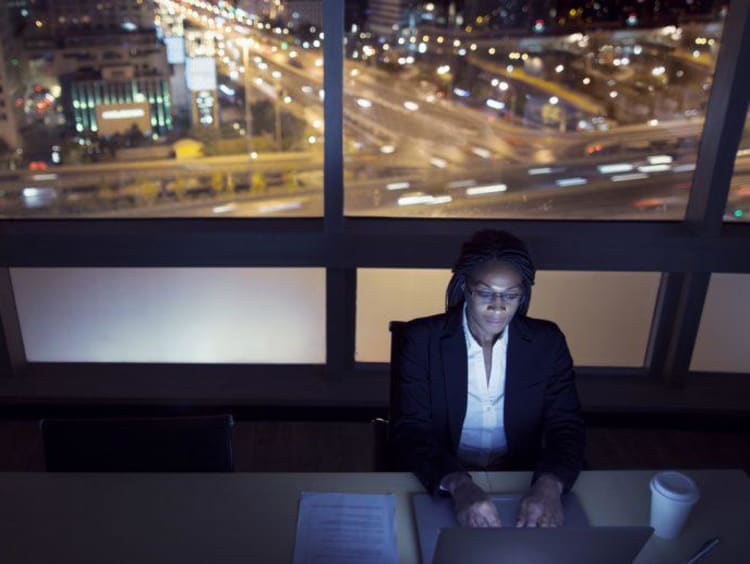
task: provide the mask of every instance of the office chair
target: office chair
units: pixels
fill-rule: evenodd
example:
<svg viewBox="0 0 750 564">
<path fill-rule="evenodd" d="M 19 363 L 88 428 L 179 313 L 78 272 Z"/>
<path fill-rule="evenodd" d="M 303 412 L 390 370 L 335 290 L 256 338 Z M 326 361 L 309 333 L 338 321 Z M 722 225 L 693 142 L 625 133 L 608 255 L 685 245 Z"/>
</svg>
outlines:
<svg viewBox="0 0 750 564">
<path fill-rule="evenodd" d="M 390 423 L 388 419 L 376 418 L 370 421 L 374 448 L 373 456 L 375 471 L 396 471 L 400 469 L 390 443 Z M 394 364 L 400 353 L 403 346 L 404 334 L 407 322 L 399 321 L 392 321 L 388 324 L 391 337 L 391 350 L 389 371 L 390 375 L 389 414 L 392 413 L 392 408 L 397 398 L 397 388 L 395 384 L 395 375 L 393 369 Z"/>
<path fill-rule="evenodd" d="M 47 471 L 54 472 L 229 472 L 233 471 L 232 448 L 232 428 L 234 423 L 231 415 L 146 418 L 76 419 L 48 419 L 41 422 Z"/>
</svg>

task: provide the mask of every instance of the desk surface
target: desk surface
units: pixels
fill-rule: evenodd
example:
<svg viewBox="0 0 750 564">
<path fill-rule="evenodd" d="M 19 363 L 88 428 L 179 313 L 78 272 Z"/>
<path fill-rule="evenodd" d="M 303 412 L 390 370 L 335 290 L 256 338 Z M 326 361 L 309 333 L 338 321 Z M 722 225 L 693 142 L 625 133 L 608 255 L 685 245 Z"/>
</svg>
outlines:
<svg viewBox="0 0 750 564">
<path fill-rule="evenodd" d="M 205 563 L 287 563 L 292 561 L 299 494 L 303 491 L 328 491 L 396 494 L 398 551 L 401 563 L 418 563 L 418 550 L 409 494 L 425 491 L 411 474 L 399 473 L 112 474 L 0 473 L 0 560 L 5 564 L 30 564 L 54 562 L 97 563 L 154 563 L 158 562 Z M 652 536 L 636 563 L 675 564 L 684 560 L 706 540 L 719 535 L 722 541 L 718 548 L 701 563 L 740 562 L 750 553 L 750 478 L 740 470 L 686 471 L 700 486 L 701 496 L 681 536 L 669 542 Z M 648 525 L 651 471 L 592 471 L 582 473 L 574 488 L 593 525 Z M 475 480 L 486 489 L 497 492 L 523 491 L 528 485 L 529 473 L 475 473 Z"/>
</svg>

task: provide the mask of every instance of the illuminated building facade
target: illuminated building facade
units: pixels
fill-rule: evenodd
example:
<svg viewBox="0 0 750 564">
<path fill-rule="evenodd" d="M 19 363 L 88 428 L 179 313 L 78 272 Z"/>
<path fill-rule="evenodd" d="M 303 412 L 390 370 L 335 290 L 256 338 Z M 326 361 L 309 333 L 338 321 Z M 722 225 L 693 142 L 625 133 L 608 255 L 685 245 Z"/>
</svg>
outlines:
<svg viewBox="0 0 750 564">
<path fill-rule="evenodd" d="M 63 86 L 64 104 L 68 120 L 75 125 L 75 130 L 79 133 L 100 133 L 106 135 L 117 132 L 124 133 L 136 124 L 143 133 L 152 133 L 163 134 L 172 128 L 171 103 L 168 80 L 161 77 L 142 77 L 119 81 L 99 80 L 74 80 Z M 102 119 L 110 121 L 105 125 L 101 123 Z M 117 126 L 113 128 L 113 120 L 117 120 Z M 144 125 L 148 126 L 150 130 L 143 130 Z"/>
</svg>

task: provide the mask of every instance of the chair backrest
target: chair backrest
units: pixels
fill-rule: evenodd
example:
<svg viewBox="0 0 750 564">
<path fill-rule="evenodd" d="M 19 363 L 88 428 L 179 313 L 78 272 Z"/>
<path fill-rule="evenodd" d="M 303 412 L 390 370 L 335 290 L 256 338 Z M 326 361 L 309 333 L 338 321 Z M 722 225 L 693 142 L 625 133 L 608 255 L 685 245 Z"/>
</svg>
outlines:
<svg viewBox="0 0 750 564">
<path fill-rule="evenodd" d="M 389 374 L 390 375 L 389 402 L 389 409 L 391 413 L 393 408 L 397 400 L 398 387 L 396 386 L 397 378 L 394 368 L 396 362 L 400 355 L 403 348 L 405 333 L 407 322 L 403 321 L 390 321 L 389 325 L 389 329 L 391 336 L 391 344 Z"/>
<path fill-rule="evenodd" d="M 392 449 L 390 442 L 390 422 L 386 419 L 377 418 L 371 421 L 374 450 L 373 455 L 375 471 L 394 471 L 401 470 Z M 396 377 L 393 366 L 401 351 L 406 323 L 402 321 L 392 321 L 388 324 L 391 335 L 391 344 L 390 367 L 389 418 L 397 398 L 398 389 L 396 385 Z"/>
<path fill-rule="evenodd" d="M 41 422 L 47 471 L 56 472 L 229 472 L 233 471 L 232 448 L 232 428 L 234 423 L 231 415 L 148 418 L 70 419 L 49 419 Z"/>
</svg>

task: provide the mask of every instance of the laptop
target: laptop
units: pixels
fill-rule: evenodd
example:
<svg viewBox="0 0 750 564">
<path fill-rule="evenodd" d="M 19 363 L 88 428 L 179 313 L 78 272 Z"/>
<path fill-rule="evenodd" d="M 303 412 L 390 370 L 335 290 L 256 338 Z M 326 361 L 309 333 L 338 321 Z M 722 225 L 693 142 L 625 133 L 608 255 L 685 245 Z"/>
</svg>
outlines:
<svg viewBox="0 0 750 564">
<path fill-rule="evenodd" d="M 412 495 L 412 503 L 416 523 L 422 564 L 431 564 L 440 530 L 446 528 L 459 526 L 455 517 L 452 500 L 447 497 L 437 498 L 425 493 Z M 495 504 L 502 523 L 506 526 L 514 527 L 520 508 L 523 493 L 509 493 L 507 494 L 491 494 L 491 498 Z M 562 497 L 562 502 L 565 518 L 563 527 L 571 527 L 584 528 L 589 526 L 588 520 L 575 493 L 571 492 Z"/>
<path fill-rule="evenodd" d="M 436 547 L 433 564 L 501 564 L 505 563 L 518 564 L 631 564 L 653 532 L 652 527 L 640 526 L 627 527 L 547 528 L 449 528 L 441 530 Z"/>
</svg>

